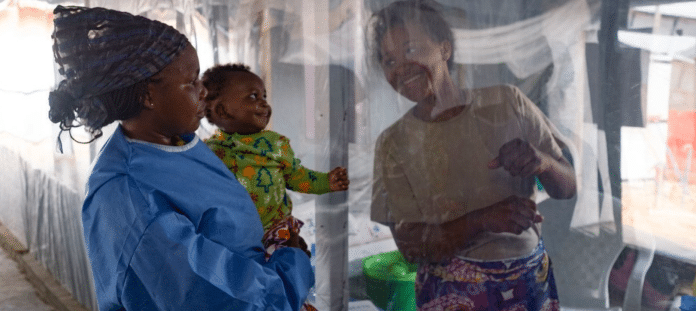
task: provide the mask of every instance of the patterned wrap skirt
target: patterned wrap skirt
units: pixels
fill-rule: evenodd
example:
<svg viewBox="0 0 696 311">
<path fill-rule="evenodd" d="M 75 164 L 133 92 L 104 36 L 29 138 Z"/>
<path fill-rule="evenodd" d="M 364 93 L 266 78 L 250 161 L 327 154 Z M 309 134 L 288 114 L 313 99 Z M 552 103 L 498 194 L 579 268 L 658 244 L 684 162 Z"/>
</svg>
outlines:
<svg viewBox="0 0 696 311">
<path fill-rule="evenodd" d="M 419 311 L 463 311 L 476 310 L 517 311 L 560 310 L 557 292 L 550 261 L 541 240 L 538 245 L 531 254 L 522 258 L 508 259 L 501 261 L 485 261 L 467 260 L 456 257 L 440 264 L 420 265 L 417 275 L 415 287 L 416 293 L 416 304 Z"/>
<path fill-rule="evenodd" d="M 304 223 L 298 219 L 292 216 L 288 216 L 282 220 L 277 222 L 270 228 L 266 231 L 263 237 L 263 243 L 266 250 L 266 258 L 268 259 L 275 250 L 285 247 L 288 247 L 289 240 L 291 234 L 299 234 L 300 229 Z M 301 311 L 319 311 L 312 304 L 305 302 L 302 306 Z"/>
<path fill-rule="evenodd" d="M 288 246 L 291 234 L 298 235 L 304 223 L 298 219 L 292 216 L 288 216 L 283 219 L 274 223 L 264 234 L 263 239 L 263 244 L 266 250 L 266 258 L 269 258 L 276 249 L 282 248 Z"/>
</svg>

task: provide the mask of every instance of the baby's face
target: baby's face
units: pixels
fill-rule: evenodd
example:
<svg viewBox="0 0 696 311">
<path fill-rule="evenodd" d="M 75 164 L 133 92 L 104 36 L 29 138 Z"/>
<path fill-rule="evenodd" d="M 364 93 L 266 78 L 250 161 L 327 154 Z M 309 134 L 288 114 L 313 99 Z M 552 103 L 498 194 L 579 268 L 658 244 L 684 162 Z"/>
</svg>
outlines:
<svg viewBox="0 0 696 311">
<path fill-rule="evenodd" d="M 217 125 L 224 131 L 229 133 L 252 134 L 262 131 L 268 125 L 272 110 L 266 100 L 266 90 L 263 81 L 255 74 L 248 72 L 239 71 L 235 72 L 227 73 L 228 77 L 227 83 L 223 88 L 217 102 L 210 106 L 209 120 Z"/>
</svg>

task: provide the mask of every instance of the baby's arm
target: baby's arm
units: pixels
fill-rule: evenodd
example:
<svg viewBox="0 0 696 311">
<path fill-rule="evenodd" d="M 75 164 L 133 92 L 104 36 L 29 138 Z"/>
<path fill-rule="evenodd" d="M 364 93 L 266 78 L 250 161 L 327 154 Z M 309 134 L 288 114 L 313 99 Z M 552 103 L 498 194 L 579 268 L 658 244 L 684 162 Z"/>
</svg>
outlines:
<svg viewBox="0 0 696 311">
<path fill-rule="evenodd" d="M 280 141 L 282 145 L 280 148 L 284 152 L 279 160 L 283 166 L 283 177 L 286 183 L 286 188 L 297 192 L 315 194 L 324 194 L 332 191 L 330 186 L 329 173 L 320 172 L 308 169 L 301 165 L 301 160 L 295 157 L 293 149 L 290 145 L 289 140 L 285 137 L 281 137 Z"/>
<path fill-rule="evenodd" d="M 346 168 L 340 167 L 336 167 L 328 173 L 330 190 L 333 192 L 338 191 L 343 191 L 347 190 L 350 182 L 348 178 Z"/>
</svg>

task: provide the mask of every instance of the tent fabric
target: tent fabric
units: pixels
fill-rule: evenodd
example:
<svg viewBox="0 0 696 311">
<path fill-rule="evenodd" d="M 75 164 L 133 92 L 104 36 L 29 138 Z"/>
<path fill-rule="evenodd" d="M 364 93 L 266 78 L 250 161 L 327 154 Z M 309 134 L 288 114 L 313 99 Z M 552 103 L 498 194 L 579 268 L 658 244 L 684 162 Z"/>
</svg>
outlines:
<svg viewBox="0 0 696 311">
<path fill-rule="evenodd" d="M 245 62 L 265 80 L 274 113 L 271 129 L 289 137 L 298 156 L 309 168 L 328 171 L 333 151 L 344 146 L 331 139 L 331 128 L 351 128 L 352 137 L 345 148 L 351 184 L 346 201 L 333 210 L 326 209 L 319 197 L 292 193 L 296 213 L 306 224 L 302 231 L 308 243 L 315 242 L 320 254 L 314 259 L 317 266 L 323 262 L 358 261 L 367 254 L 382 251 L 371 247 L 390 239 L 389 229 L 369 221 L 374 143 L 379 134 L 414 105 L 397 94 L 384 80 L 381 70 L 371 65 L 365 45 L 365 27 L 373 11 L 391 2 L 387 0 L 275 1 L 130 0 L 124 1 L 90 0 L 89 6 L 101 6 L 155 18 L 175 27 L 187 36 L 198 51 L 202 71 L 216 63 Z M 593 118 L 588 80 L 597 78 L 587 76 L 585 45 L 592 40 L 597 28 L 599 0 L 532 1 L 526 6 L 515 0 L 483 1 L 451 1 L 441 1 L 448 10 L 447 17 L 454 26 L 457 79 L 463 86 L 478 86 L 482 83 L 511 83 L 526 89 L 522 84 L 533 84 L 549 118 L 566 138 L 578 179 L 578 196 L 565 228 L 589 234 L 590 240 L 604 236 L 614 220 L 606 159 L 606 137 Z M 47 93 L 57 81 L 50 48 L 50 13 L 56 4 L 71 4 L 60 0 L 26 2 L 5 0 L 0 6 L 0 38 L 14 42 L 15 49 L 0 49 L 0 65 L 18 74 L 0 74 L 0 81 L 10 81 L 0 86 L 0 106 L 16 113 L 0 115 L 0 135 L 13 152 L 12 177 L 28 196 L 14 197 L 10 209 L 0 212 L 1 221 L 20 231 L 31 250 L 68 283 L 92 284 L 83 253 L 76 206 L 93 157 L 106 139 L 97 140 L 92 148 L 69 142 L 66 136 L 61 137 L 67 154 L 54 154 L 57 127 L 48 121 Z M 349 251 L 326 252 L 314 234 L 322 226 L 316 214 L 348 209 L 344 234 L 325 238 L 333 245 L 347 245 Z M 338 81 L 336 72 L 352 76 L 343 88 L 354 95 L 339 114 L 341 121 L 338 125 L 329 123 L 332 107 L 331 87 Z M 82 303 L 95 307 L 95 301 L 85 286 L 70 285 Z M 40 12 L 29 26 L 18 18 L 28 6 Z M 204 121 L 198 134 L 204 138 L 215 129 Z M 38 34 L 22 38 L 6 29 L 21 29 Z M 31 62 L 22 59 L 18 51 L 36 51 Z M 77 129 L 72 132 L 79 140 L 86 141 L 86 134 Z M 500 70 L 508 72 L 505 82 L 498 79 Z M 342 300 L 326 302 L 332 306 L 343 304 Z M 28 167 L 43 169 L 41 174 Z M 31 70 L 36 76 L 22 74 Z"/>
<path fill-rule="evenodd" d="M 26 171 L 27 181 L 26 196 L 27 200 L 24 210 L 25 233 L 27 238 L 27 246 L 34 255 L 83 305 L 90 307 L 95 306 L 94 286 L 88 259 L 86 255 L 84 238 L 82 234 L 81 207 L 83 195 L 64 185 L 59 180 L 43 171 L 37 170 Z"/>
<path fill-rule="evenodd" d="M 0 168 L 0 175 L 4 179 L 0 186 L 0 201 L 2 205 L 0 212 L 0 222 L 10 229 L 29 250 L 79 302 L 92 309 L 96 309 L 96 300 L 89 263 L 85 249 L 80 213 L 83 196 L 65 185 L 49 173 L 43 170 L 32 168 L 19 154 L 0 145 L 0 159 L 3 164 Z"/>
</svg>

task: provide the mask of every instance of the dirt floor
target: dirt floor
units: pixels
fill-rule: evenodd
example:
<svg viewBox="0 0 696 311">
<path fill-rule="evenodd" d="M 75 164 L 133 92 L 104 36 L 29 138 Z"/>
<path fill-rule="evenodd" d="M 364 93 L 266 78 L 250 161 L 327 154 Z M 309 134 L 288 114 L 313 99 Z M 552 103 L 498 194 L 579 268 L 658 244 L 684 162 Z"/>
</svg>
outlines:
<svg viewBox="0 0 696 311">
<path fill-rule="evenodd" d="M 8 256 L 3 249 L 0 249 L 0 311 L 8 310 L 43 311 L 55 310 L 39 298 L 33 286 L 27 280 L 24 274 L 21 273 L 17 263 Z"/>
</svg>

